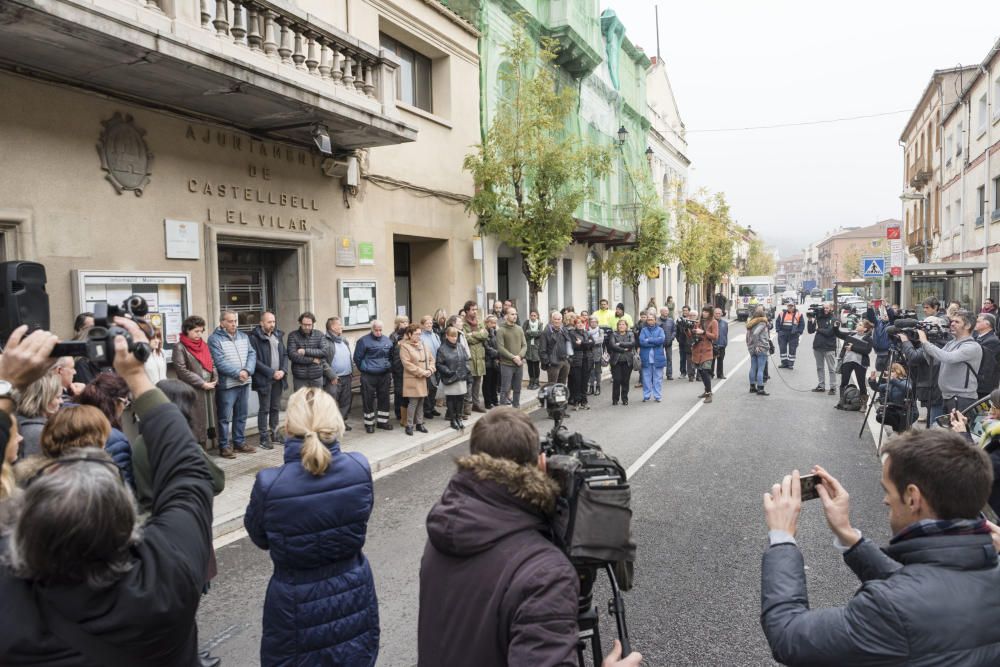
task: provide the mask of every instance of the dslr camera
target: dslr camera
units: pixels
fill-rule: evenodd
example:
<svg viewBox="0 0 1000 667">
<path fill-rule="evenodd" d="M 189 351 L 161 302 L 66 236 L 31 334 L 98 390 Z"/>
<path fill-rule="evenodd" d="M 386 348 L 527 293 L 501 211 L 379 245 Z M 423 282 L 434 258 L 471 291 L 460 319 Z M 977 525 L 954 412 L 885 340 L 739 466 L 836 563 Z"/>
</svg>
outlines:
<svg viewBox="0 0 1000 667">
<path fill-rule="evenodd" d="M 678 331 L 683 331 L 688 338 L 689 345 L 694 345 L 698 343 L 701 338 L 693 333 L 694 329 L 699 327 L 699 321 L 695 319 L 681 317 L 676 318 L 676 324 Z"/>
</svg>

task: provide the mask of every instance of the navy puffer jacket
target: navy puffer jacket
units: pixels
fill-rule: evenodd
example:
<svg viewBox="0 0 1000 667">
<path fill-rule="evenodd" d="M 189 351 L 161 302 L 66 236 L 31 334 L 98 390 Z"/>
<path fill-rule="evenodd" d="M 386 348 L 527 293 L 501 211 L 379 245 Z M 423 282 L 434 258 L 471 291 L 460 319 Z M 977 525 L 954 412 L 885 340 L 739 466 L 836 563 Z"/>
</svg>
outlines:
<svg viewBox="0 0 1000 667">
<path fill-rule="evenodd" d="M 112 428 L 104 449 L 111 457 L 113 461 L 121 470 L 128 485 L 134 490 L 135 485 L 132 467 L 132 450 L 131 445 L 127 437 L 123 432 L 116 428 Z"/>
<path fill-rule="evenodd" d="M 338 442 L 330 446 L 333 457 L 325 475 L 313 476 L 300 463 L 301 440 L 292 438 L 285 443 L 284 466 L 259 471 L 244 521 L 249 536 L 258 547 L 269 550 L 275 568 L 265 598 L 260 663 L 265 666 L 329 665 L 374 666 L 379 643 L 378 607 L 372 571 L 362 551 L 366 537 L 367 522 L 373 507 L 373 485 L 369 463 L 359 452 L 341 453 Z"/>
</svg>

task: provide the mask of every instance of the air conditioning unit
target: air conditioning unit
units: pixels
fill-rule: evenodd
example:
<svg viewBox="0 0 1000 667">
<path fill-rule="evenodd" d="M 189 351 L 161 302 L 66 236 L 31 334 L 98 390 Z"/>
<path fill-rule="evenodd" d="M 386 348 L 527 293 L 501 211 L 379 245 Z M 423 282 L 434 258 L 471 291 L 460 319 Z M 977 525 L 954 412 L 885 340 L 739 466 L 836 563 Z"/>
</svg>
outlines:
<svg viewBox="0 0 1000 667">
<path fill-rule="evenodd" d="M 340 159 L 327 158 L 321 163 L 321 167 L 325 175 L 332 178 L 340 178 L 345 186 L 358 187 L 360 180 L 360 167 L 358 159 L 353 156 Z"/>
</svg>

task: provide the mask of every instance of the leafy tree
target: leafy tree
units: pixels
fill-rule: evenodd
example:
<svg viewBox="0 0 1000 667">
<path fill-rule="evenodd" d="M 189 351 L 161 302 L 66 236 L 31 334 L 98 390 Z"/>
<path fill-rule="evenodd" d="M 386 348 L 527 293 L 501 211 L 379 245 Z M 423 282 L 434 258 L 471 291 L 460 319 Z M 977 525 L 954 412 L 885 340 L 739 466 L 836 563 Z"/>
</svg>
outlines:
<svg viewBox="0 0 1000 667">
<path fill-rule="evenodd" d="M 734 265 L 735 225 L 731 219 L 728 204 L 723 193 L 709 194 L 703 190 L 685 201 L 677 219 L 677 230 L 674 241 L 669 247 L 669 255 L 679 260 L 683 265 L 687 283 L 702 284 L 707 294 L 711 294 L 723 276 L 730 272 Z"/>
<path fill-rule="evenodd" d="M 767 250 L 762 240 L 758 238 L 751 239 L 748 253 L 747 266 L 745 271 L 746 275 L 761 276 L 773 276 L 776 271 L 776 265 L 773 254 Z"/>
<path fill-rule="evenodd" d="M 467 208 L 477 215 L 480 232 L 496 236 L 522 255 L 522 269 L 529 287 L 529 308 L 537 309 L 538 294 L 553 271 L 556 260 L 571 242 L 575 223 L 574 213 L 587 197 L 590 178 L 605 176 L 610 167 L 611 149 L 585 145 L 566 131 L 567 122 L 576 105 L 576 91 L 570 86 L 558 86 L 555 75 L 556 42 L 544 37 L 537 46 L 530 40 L 522 20 L 515 26 L 512 40 L 502 49 L 511 66 L 500 69 L 499 76 L 505 97 L 497 107 L 494 118 L 478 151 L 465 157 L 464 168 L 472 174 L 476 191 Z"/>
<path fill-rule="evenodd" d="M 639 287 L 644 276 L 668 261 L 668 245 L 670 240 L 667 222 L 667 211 L 660 206 L 654 189 L 646 176 L 641 182 L 639 209 L 638 218 L 634 232 L 635 245 L 617 248 L 612 251 L 603 266 L 611 276 L 618 279 L 631 291 L 635 312 L 637 316 L 642 306 L 639 299 Z M 636 174 L 632 174 L 634 183 Z"/>
</svg>

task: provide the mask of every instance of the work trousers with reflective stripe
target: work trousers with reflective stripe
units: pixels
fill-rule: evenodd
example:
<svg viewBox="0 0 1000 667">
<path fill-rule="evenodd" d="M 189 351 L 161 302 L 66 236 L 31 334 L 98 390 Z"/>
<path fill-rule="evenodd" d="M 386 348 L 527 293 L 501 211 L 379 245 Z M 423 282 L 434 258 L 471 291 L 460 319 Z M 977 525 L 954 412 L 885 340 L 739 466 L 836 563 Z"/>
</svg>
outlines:
<svg viewBox="0 0 1000 667">
<path fill-rule="evenodd" d="M 389 372 L 379 375 L 361 373 L 361 390 L 363 406 L 363 421 L 365 426 L 371 426 L 377 424 L 387 424 L 389 420 L 390 403 L 389 394 L 391 375 Z"/>
<path fill-rule="evenodd" d="M 778 337 L 779 349 L 782 362 L 794 367 L 800 335 L 796 333 L 789 333 L 778 331 Z"/>
</svg>

